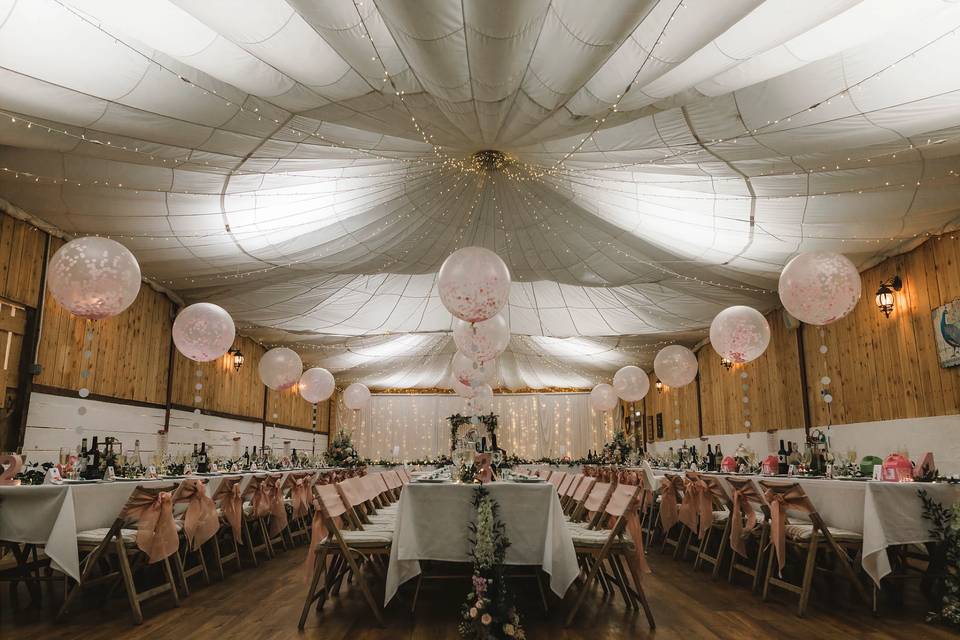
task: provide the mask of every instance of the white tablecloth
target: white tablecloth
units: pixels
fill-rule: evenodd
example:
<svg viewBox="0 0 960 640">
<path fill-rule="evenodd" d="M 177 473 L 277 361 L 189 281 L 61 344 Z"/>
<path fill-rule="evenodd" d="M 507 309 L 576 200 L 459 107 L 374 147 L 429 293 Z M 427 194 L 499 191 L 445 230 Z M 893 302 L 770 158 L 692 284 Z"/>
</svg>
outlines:
<svg viewBox="0 0 960 640">
<path fill-rule="evenodd" d="M 41 545 L 57 569 L 78 580 L 80 576 L 80 565 L 76 537 L 77 532 L 111 526 L 136 486 L 155 487 L 173 484 L 178 480 L 118 481 L 111 482 L 31 486 L 0 486 L 0 540 Z M 207 494 L 213 496 L 224 478 L 242 475 L 241 489 L 245 488 L 254 475 L 264 475 L 265 472 L 195 477 L 207 480 Z M 284 471 L 284 480 L 293 471 Z"/>
<path fill-rule="evenodd" d="M 768 480 L 772 482 L 796 481 L 801 485 L 827 526 L 862 533 L 863 537 L 862 567 L 878 586 L 882 578 L 892 571 L 886 551 L 888 546 L 929 542 L 934 541 L 929 532 L 932 523 L 922 518 L 922 504 L 917 493 L 918 489 L 925 489 L 931 497 L 947 507 L 960 499 L 960 485 L 944 483 L 899 483 L 880 481 L 865 481 L 752 476 L 754 480 Z M 665 471 L 657 469 L 655 473 L 657 484 Z M 791 516 L 801 517 L 804 514 L 791 512 Z M 678 470 L 669 473 L 683 473 Z"/>
<path fill-rule="evenodd" d="M 476 485 L 447 483 L 442 484 L 410 483 L 405 487 L 400 500 L 386 583 L 385 604 L 391 600 L 402 583 L 420 574 L 419 560 L 471 562 L 468 524 L 476 519 L 472 502 Z M 499 505 L 499 518 L 505 523 L 505 532 L 511 544 L 506 553 L 506 564 L 539 566 L 550 575 L 551 590 L 562 597 L 579 572 L 573 543 L 563 518 L 562 511 L 554 486 L 550 484 L 522 484 L 507 482 L 496 482 L 485 485 Z"/>
</svg>

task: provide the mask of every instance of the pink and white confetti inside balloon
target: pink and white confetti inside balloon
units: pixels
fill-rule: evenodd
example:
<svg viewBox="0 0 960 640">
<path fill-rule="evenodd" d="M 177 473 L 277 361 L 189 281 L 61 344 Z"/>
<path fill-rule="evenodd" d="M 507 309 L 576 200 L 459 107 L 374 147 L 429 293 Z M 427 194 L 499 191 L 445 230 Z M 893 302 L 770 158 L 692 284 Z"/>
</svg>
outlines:
<svg viewBox="0 0 960 640">
<path fill-rule="evenodd" d="M 455 376 L 451 376 L 451 387 L 458 396 L 469 400 L 476 396 L 477 389 L 470 385 L 461 383 Z"/>
<path fill-rule="evenodd" d="M 654 370 L 659 380 L 669 387 L 682 387 L 695 380 L 698 370 L 698 362 L 695 354 L 688 348 L 681 345 L 670 345 L 660 350 L 657 354 L 654 361 Z"/>
<path fill-rule="evenodd" d="M 291 387 L 298 382 L 301 376 L 303 367 L 301 358 L 297 353 L 287 347 L 276 347 L 266 352 L 261 359 L 258 369 L 261 380 L 269 388 L 275 390 L 283 390 Z"/>
<path fill-rule="evenodd" d="M 827 325 L 848 315 L 855 307 L 861 295 L 861 278 L 854 264 L 845 255 L 829 252 L 807 252 L 796 256 L 785 266 L 780 276 L 778 290 L 781 301 L 788 312 L 800 321 L 814 325 Z"/>
<path fill-rule="evenodd" d="M 489 384 L 495 381 L 496 367 L 495 361 L 492 360 L 484 363 L 479 363 L 474 361 L 469 357 L 458 351 L 453 357 L 451 365 L 451 369 L 453 376 L 460 384 L 470 386 L 478 386 L 484 384 Z"/>
<path fill-rule="evenodd" d="M 141 273 L 137 260 L 129 250 L 121 244 L 111 239 L 98 237 L 83 237 L 70 241 L 57 250 L 49 263 L 47 284 L 53 297 L 72 314 L 86 319 L 97 320 L 119 315 L 134 302 L 140 289 Z"/>
<path fill-rule="evenodd" d="M 599 411 L 609 411 L 616 407 L 618 400 L 617 394 L 612 386 L 606 383 L 602 383 L 595 386 L 590 393 L 590 403 L 594 410 Z"/>
<path fill-rule="evenodd" d="M 304 372 L 299 381 L 299 393 L 306 400 L 311 403 L 315 403 L 322 402 L 330 398 L 335 389 L 335 381 L 334 377 L 328 370 L 318 367 L 313 367 Z"/>
<path fill-rule="evenodd" d="M 629 402 L 639 401 L 645 396 L 649 389 L 649 379 L 646 373 L 638 367 L 632 365 L 628 365 L 618 370 L 614 376 L 613 381 L 613 388 L 617 396 L 622 399 Z"/>
<path fill-rule="evenodd" d="M 478 362 L 485 362 L 493 359 L 505 350 L 509 343 L 511 335 L 508 324 L 502 314 L 498 314 L 490 319 L 472 324 L 456 318 L 454 320 L 453 337 L 459 351 Z"/>
<path fill-rule="evenodd" d="M 750 307 L 737 305 L 729 307 L 720 312 L 712 321 L 709 334 L 711 343 L 715 351 L 722 357 L 739 364 L 750 362 L 763 354 L 770 341 L 770 328 L 764 316 L 758 311 Z"/>
<path fill-rule="evenodd" d="M 493 390 L 490 384 L 482 384 L 474 388 L 474 396 L 473 401 L 475 409 L 481 414 L 485 414 L 492 411 L 493 397 Z"/>
<path fill-rule="evenodd" d="M 481 247 L 465 247 L 454 252 L 443 262 L 438 275 L 438 290 L 442 302 L 449 312 L 456 317 L 467 322 L 480 322 L 494 317 L 508 301 L 511 280 L 509 271 L 505 263 L 496 253 Z"/>
<path fill-rule="evenodd" d="M 220 306 L 209 303 L 197 303 L 184 308 L 177 316 L 172 327 L 172 335 L 175 346 L 185 357 L 198 362 L 208 362 L 223 356 L 231 347 L 235 338 L 235 325 L 229 313 Z"/>
<path fill-rule="evenodd" d="M 345 388 L 343 399 L 346 406 L 352 410 L 359 410 L 364 408 L 370 400 L 371 394 L 367 386 L 361 383 L 354 383 Z"/>
</svg>

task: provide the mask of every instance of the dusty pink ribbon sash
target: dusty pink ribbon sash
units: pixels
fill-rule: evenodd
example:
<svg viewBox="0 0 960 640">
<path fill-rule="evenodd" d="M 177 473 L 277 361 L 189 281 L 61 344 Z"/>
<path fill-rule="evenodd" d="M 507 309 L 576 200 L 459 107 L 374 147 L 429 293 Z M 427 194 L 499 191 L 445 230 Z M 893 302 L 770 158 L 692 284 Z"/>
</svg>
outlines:
<svg viewBox="0 0 960 640">
<path fill-rule="evenodd" d="M 173 501 L 171 492 L 161 492 L 153 494 L 142 490 L 138 487 L 125 506 L 123 517 L 127 520 L 136 522 L 137 526 L 136 544 L 139 549 L 148 556 L 148 563 L 158 562 L 177 552 L 179 545 L 178 533 L 173 515 Z"/>
<path fill-rule="evenodd" d="M 731 525 L 729 541 L 732 549 L 744 558 L 748 557 L 746 545 L 746 540 L 751 534 L 757 523 L 756 513 L 742 490 L 734 489 L 732 494 Z M 747 519 L 744 525 L 744 518 Z"/>
<path fill-rule="evenodd" d="M 701 536 L 712 526 L 713 518 L 711 493 L 705 483 L 700 478 L 684 478 L 684 484 L 685 488 L 682 502 L 679 508 L 679 520 Z"/>
<path fill-rule="evenodd" d="M 639 569 L 639 573 L 647 574 L 651 572 L 646 560 L 643 545 L 643 535 L 641 523 L 638 513 L 639 504 L 632 504 L 626 515 L 626 528 L 630 536 L 634 543 L 635 551 L 633 555 L 628 556 L 628 561 L 632 562 Z"/>
<path fill-rule="evenodd" d="M 678 509 L 676 492 L 670 479 L 666 477 L 661 479 L 659 489 L 661 497 L 660 514 L 661 521 L 664 532 L 669 532 L 678 521 Z"/>
<path fill-rule="evenodd" d="M 270 515 L 269 528 L 269 535 L 272 537 L 276 536 L 284 529 L 288 526 L 288 519 L 285 507 L 282 488 L 282 478 L 271 478 L 264 482 L 269 485 L 269 511 Z"/>
<path fill-rule="evenodd" d="M 187 502 L 187 508 L 184 515 L 183 526 L 185 535 L 190 549 L 196 549 L 218 533 L 220 524 L 215 502 L 207 496 L 204 484 L 201 480 L 194 479 L 183 481 L 177 491 L 177 502 Z"/>
<path fill-rule="evenodd" d="M 291 497 L 293 505 L 293 518 L 298 519 L 306 517 L 309 513 L 311 496 L 311 480 L 310 476 L 302 476 L 294 479 L 291 491 Z"/>
<path fill-rule="evenodd" d="M 271 478 L 265 478 L 260 481 L 253 490 L 251 501 L 252 513 L 254 517 L 260 518 L 269 516 L 271 512 L 272 504 Z"/>
<path fill-rule="evenodd" d="M 221 512 L 224 519 L 231 527 L 234 538 L 238 544 L 243 544 L 241 532 L 242 508 L 243 501 L 239 482 L 232 484 L 229 490 L 221 495 Z"/>
<path fill-rule="evenodd" d="M 764 497 L 769 505 L 771 514 L 771 539 L 777 555 L 778 569 L 781 573 L 785 562 L 785 529 L 787 522 L 787 510 L 791 509 L 805 511 L 812 514 L 815 510 L 801 487 L 793 485 L 785 490 L 776 491 L 768 487 Z"/>
<path fill-rule="evenodd" d="M 311 539 L 306 559 L 304 565 L 304 581 L 309 582 L 312 578 L 316 564 L 317 546 L 327 538 L 328 534 L 324 515 L 318 505 L 315 505 L 315 509 L 311 529 Z M 340 528 L 342 520 L 339 516 L 333 519 L 336 526 Z M 329 565 L 331 556 L 327 555 L 327 564 Z"/>
</svg>

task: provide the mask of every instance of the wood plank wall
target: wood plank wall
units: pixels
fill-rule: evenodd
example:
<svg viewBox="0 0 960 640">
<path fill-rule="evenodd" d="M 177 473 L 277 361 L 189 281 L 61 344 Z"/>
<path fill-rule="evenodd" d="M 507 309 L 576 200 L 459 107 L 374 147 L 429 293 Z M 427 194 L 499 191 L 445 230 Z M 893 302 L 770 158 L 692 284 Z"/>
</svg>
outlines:
<svg viewBox="0 0 960 640">
<path fill-rule="evenodd" d="M 667 440 L 693 438 L 699 437 L 699 414 L 697 400 L 697 384 L 692 383 L 680 388 L 672 388 L 665 385 L 659 392 L 655 386 L 657 378 L 654 372 L 649 373 L 650 389 L 643 400 L 645 425 L 648 417 L 653 417 L 654 440 Z M 663 427 L 663 434 L 661 438 L 656 437 L 656 417 L 658 413 L 662 413 Z"/>
<path fill-rule="evenodd" d="M 212 362 L 200 363 L 192 361 L 175 351 L 174 362 L 172 404 L 188 408 L 200 407 L 209 411 L 261 420 L 264 413 L 264 387 L 259 379 L 258 366 L 261 357 L 265 350 L 262 346 L 248 338 L 240 336 L 235 339 L 234 347 L 239 348 L 244 356 L 244 362 L 239 371 L 234 369 L 232 356 L 227 354 Z M 202 402 L 194 403 L 195 396 L 200 396 Z M 199 391 L 195 387 L 197 383 L 204 385 Z M 203 373 L 198 378 L 197 371 Z"/>
</svg>

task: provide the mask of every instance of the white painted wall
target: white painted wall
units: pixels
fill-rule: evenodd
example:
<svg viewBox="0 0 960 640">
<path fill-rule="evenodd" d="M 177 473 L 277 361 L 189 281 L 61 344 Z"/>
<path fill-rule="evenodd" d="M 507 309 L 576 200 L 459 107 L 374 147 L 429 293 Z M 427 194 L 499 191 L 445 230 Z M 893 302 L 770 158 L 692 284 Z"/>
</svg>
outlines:
<svg viewBox="0 0 960 640">
<path fill-rule="evenodd" d="M 858 460 L 869 454 L 882 457 L 904 448 L 915 462 L 927 451 L 933 451 L 936 463 L 942 473 L 951 474 L 960 473 L 960 415 L 949 415 L 831 426 L 827 433 L 832 450 L 839 455 L 851 449 L 856 451 Z M 695 443 L 698 451 L 705 451 L 708 443 L 714 447 L 719 443 L 724 454 L 731 454 L 741 442 L 745 447 L 754 451 L 761 457 L 777 451 L 780 439 L 803 443 L 803 429 L 787 429 L 768 434 L 767 432 L 713 436 L 685 440 L 688 446 Z M 650 450 L 665 453 L 671 445 L 675 449 L 683 444 L 683 439 L 651 443 Z"/>
<path fill-rule="evenodd" d="M 125 451 L 133 449 L 135 440 L 139 439 L 142 453 L 146 459 L 156 450 L 158 437 L 164 423 L 164 409 L 144 407 L 33 392 L 30 402 L 23 451 L 30 462 L 58 461 L 61 446 L 74 451 L 83 438 L 112 436 L 122 443 Z M 215 457 L 233 455 L 233 437 L 239 437 L 240 453 L 246 447 L 261 446 L 263 423 L 232 419 L 172 409 L 168 436 L 168 450 L 172 453 L 191 452 L 195 443 L 206 442 L 208 451 Z M 266 432 L 266 443 L 280 453 L 286 440 L 300 452 L 312 452 L 314 436 L 306 432 L 268 426 Z M 326 449 L 327 435 L 316 434 L 316 448 L 318 452 Z"/>
</svg>

